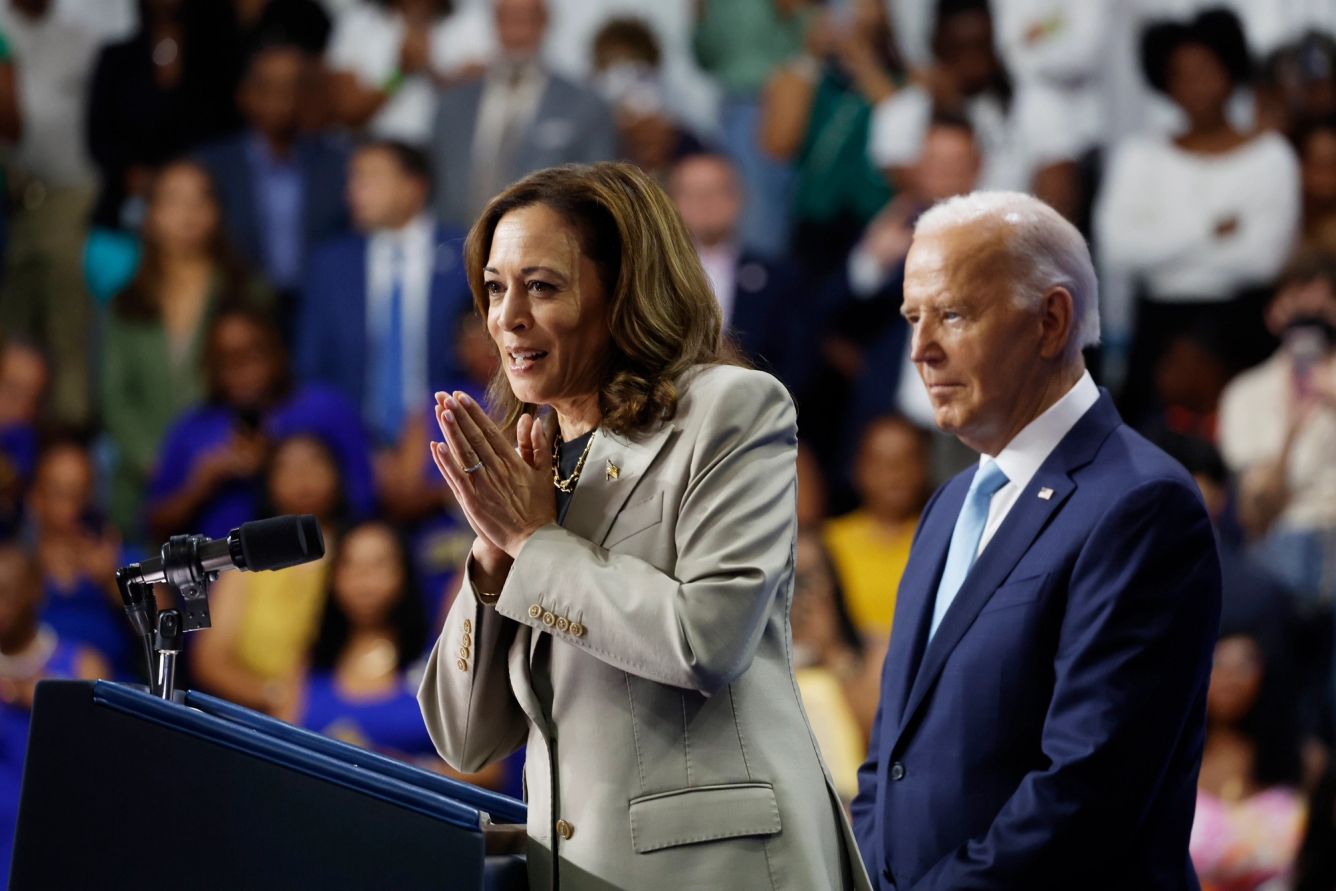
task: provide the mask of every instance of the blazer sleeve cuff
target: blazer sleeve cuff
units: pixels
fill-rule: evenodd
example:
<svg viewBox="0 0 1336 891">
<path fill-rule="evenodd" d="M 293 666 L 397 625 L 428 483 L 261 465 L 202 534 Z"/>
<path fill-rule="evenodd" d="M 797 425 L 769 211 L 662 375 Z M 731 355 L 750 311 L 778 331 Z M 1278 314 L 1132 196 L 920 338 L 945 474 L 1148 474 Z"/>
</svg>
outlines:
<svg viewBox="0 0 1336 891">
<path fill-rule="evenodd" d="M 553 550 L 561 551 L 561 546 L 574 535 L 553 522 L 534 532 L 522 547 L 513 564 L 495 605 L 497 613 L 543 632 L 552 632 L 576 638 L 584 637 L 585 631 L 581 613 L 569 614 L 561 605 L 550 587 Z"/>
</svg>

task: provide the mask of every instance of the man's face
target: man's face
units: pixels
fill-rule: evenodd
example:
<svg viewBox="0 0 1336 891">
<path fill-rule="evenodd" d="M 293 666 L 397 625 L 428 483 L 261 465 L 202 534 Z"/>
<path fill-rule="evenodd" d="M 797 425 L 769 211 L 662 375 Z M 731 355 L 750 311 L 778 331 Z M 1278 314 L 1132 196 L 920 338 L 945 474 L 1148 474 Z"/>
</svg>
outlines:
<svg viewBox="0 0 1336 891">
<path fill-rule="evenodd" d="M 347 196 L 354 224 L 359 231 L 368 232 L 384 228 L 398 228 L 413 218 L 426 204 L 426 185 L 405 172 L 391 152 L 377 147 L 369 147 L 357 152 L 351 160 L 347 188 Z"/>
<path fill-rule="evenodd" d="M 902 313 L 912 326 L 911 356 L 927 388 L 938 426 L 976 449 L 992 455 L 1017 429 L 1019 396 L 1031 389 L 1043 377 L 1044 353 L 1052 348 L 1045 341 L 1044 314 L 1020 308 L 1012 298 L 1013 262 L 1006 248 L 1004 229 L 995 225 L 957 227 L 915 238 L 906 260 Z"/>
<path fill-rule="evenodd" d="M 981 166 L 980 154 L 971 133 L 959 127 L 935 125 L 929 128 L 924 140 L 922 153 L 914 168 L 914 182 L 923 201 L 929 205 L 941 200 L 973 191 Z"/>
<path fill-rule="evenodd" d="M 497 34 L 501 46 L 507 54 L 521 56 L 535 54 L 541 47 L 547 24 L 547 11 L 543 0 L 497 0 L 495 11 Z"/>
<path fill-rule="evenodd" d="M 708 247 L 732 238 L 742 209 L 740 189 L 734 171 L 722 158 L 701 156 L 683 160 L 673 173 L 670 185 L 671 195 L 694 241 Z"/>
<path fill-rule="evenodd" d="M 300 101 L 308 74 L 308 62 L 302 51 L 294 47 L 273 47 L 263 51 L 255 57 L 241 87 L 239 98 L 241 107 L 249 122 L 257 129 L 272 138 L 291 138 L 298 129 Z"/>
</svg>

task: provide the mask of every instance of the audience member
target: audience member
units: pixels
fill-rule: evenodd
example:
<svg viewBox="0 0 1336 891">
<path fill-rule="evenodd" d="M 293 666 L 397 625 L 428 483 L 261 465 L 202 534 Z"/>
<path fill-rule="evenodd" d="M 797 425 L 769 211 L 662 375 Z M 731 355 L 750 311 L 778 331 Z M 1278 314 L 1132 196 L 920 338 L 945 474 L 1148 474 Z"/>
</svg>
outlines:
<svg viewBox="0 0 1336 891">
<path fill-rule="evenodd" d="M 777 70 L 767 86 L 759 133 L 764 149 L 777 159 L 791 159 L 796 168 L 795 196 L 791 215 L 794 227 L 792 249 L 819 275 L 841 262 L 864 226 L 892 195 L 886 180 L 867 158 L 868 129 L 873 107 L 895 95 L 904 71 L 893 46 L 885 4 L 879 0 L 854 0 L 850 13 L 829 9 L 810 29 L 805 53 Z"/>
<path fill-rule="evenodd" d="M 101 174 L 101 191 L 92 220 L 96 226 L 137 229 L 143 219 L 153 169 L 193 147 L 235 130 L 241 123 L 234 101 L 240 66 L 235 20 L 226 0 L 141 0 L 139 30 L 130 40 L 103 48 L 94 74 L 89 101 L 88 144 Z"/>
<path fill-rule="evenodd" d="M 482 79 L 459 85 L 441 92 L 432 141 L 432 160 L 437 179 L 435 201 L 439 218 L 448 223 L 466 229 L 491 198 L 528 172 L 565 163 L 607 160 L 616 156 L 616 129 L 608 105 L 595 93 L 547 70 L 540 53 L 547 22 L 545 0 L 496 0 L 495 19 L 500 51 Z"/>
<path fill-rule="evenodd" d="M 207 171 L 192 161 L 176 161 L 163 168 L 153 180 L 144 227 L 143 260 L 132 282 L 116 298 L 107 324 L 103 362 L 103 410 L 106 428 L 117 450 L 111 507 L 112 520 L 127 534 L 138 530 L 140 497 L 155 459 L 161 437 L 174 416 L 204 395 L 201 355 L 209 318 L 222 308 L 243 304 L 263 305 L 269 294 L 251 283 L 231 251 L 221 226 L 219 209 Z"/>
<path fill-rule="evenodd" d="M 930 437 L 927 433 L 900 416 L 886 416 L 872 421 L 862 433 L 854 465 L 853 481 L 861 503 L 857 510 L 827 521 L 822 534 L 841 581 L 855 625 L 866 635 L 887 639 L 894 618 L 897 589 L 908 558 L 919 515 L 930 493 Z"/>
<path fill-rule="evenodd" d="M 96 193 L 93 172 L 86 148 L 85 127 L 88 87 L 98 47 L 94 37 L 58 17 L 50 0 L 10 0 L 0 8 L 0 28 L 11 45 L 17 72 L 17 95 L 24 127 L 11 163 L 6 163 L 5 176 L 11 196 L 3 285 L 0 290 L 0 325 L 11 334 L 21 334 L 42 345 L 51 362 L 50 408 L 52 417 L 63 423 L 82 424 L 90 419 L 92 305 L 82 275 L 81 259 L 88 217 Z"/>
<path fill-rule="evenodd" d="M 934 62 L 918 76 L 918 80 L 877 105 L 869 128 L 868 154 L 893 182 L 900 182 L 905 171 L 920 158 L 924 137 L 935 115 L 945 113 L 966 119 L 971 125 L 983 157 L 979 188 L 1029 190 L 1036 168 L 1011 113 L 1012 85 L 995 51 L 992 20 L 987 0 L 939 0 L 932 44 Z"/>
<path fill-rule="evenodd" d="M 316 435 L 329 445 L 338 462 L 349 514 L 358 519 L 371 514 L 375 498 L 367 441 L 356 406 L 329 384 L 294 382 L 279 331 L 262 311 L 239 308 L 220 312 L 211 325 L 205 351 L 206 400 L 177 418 L 164 437 L 156 469 L 146 493 L 149 527 L 158 541 L 175 534 L 198 533 L 214 538 L 225 537 L 232 528 L 261 516 L 263 493 L 261 476 L 271 443 L 298 434 Z"/>
<path fill-rule="evenodd" d="M 1299 220 L 1299 171 L 1293 150 L 1282 136 L 1269 132 L 1251 136 L 1237 130 L 1226 115 L 1226 104 L 1235 88 L 1247 81 L 1251 64 L 1237 17 L 1223 9 L 1201 13 L 1191 24 L 1169 23 L 1150 28 L 1143 37 L 1142 56 L 1147 80 L 1181 107 L 1189 122 L 1186 131 L 1172 139 L 1133 136 L 1121 143 L 1113 156 L 1094 223 L 1105 269 L 1134 278 L 1138 293 L 1123 402 L 1124 416 L 1133 424 L 1140 422 L 1149 402 L 1155 365 L 1175 337 L 1205 320 L 1228 338 L 1222 349 L 1233 371 L 1263 359 L 1269 347 L 1260 319 L 1259 287 L 1267 286 L 1281 269 L 1297 235 Z M 1108 335 L 1115 343 L 1126 338 L 1128 307 L 1119 307 L 1106 291 L 1105 302 Z"/>
<path fill-rule="evenodd" d="M 1300 157 L 1303 219 L 1302 240 L 1303 247 L 1308 250 L 1336 254 L 1336 118 L 1329 118 L 1302 128 L 1295 137 L 1294 141 Z"/>
<path fill-rule="evenodd" d="M 339 527 L 344 517 L 344 499 L 337 463 L 322 439 L 301 433 L 275 445 L 265 479 L 271 514 L 314 514 L 320 521 L 326 547 L 324 559 L 268 573 L 223 573 L 210 590 L 212 628 L 191 636 L 190 665 L 194 679 L 209 692 L 288 720 L 296 718 L 305 663 L 319 628 L 331 555 L 337 552 Z"/>
<path fill-rule="evenodd" d="M 794 670 L 802 701 L 822 755 L 841 798 L 847 805 L 857 795 L 858 785 L 857 771 L 867 753 L 865 731 L 849 699 L 850 689 L 856 685 L 863 668 L 864 644 L 848 613 L 830 556 L 815 533 L 800 534 L 797 544 L 791 621 L 794 652 Z M 875 688 L 872 697 L 875 706 Z"/>
<path fill-rule="evenodd" d="M 42 594 L 38 570 L 31 559 L 13 543 L 0 543 L 0 870 L 7 874 L 12 854 L 34 689 L 38 681 L 47 678 L 80 678 L 90 680 L 109 676 L 108 667 L 98 654 L 62 637 L 48 625 L 39 622 L 37 613 Z"/>
<path fill-rule="evenodd" d="M 37 423 L 48 378 L 47 366 L 42 355 L 35 347 L 18 340 L 0 341 L 0 541 L 9 538 L 17 532 L 21 515 L 22 499 L 36 466 L 39 438 Z"/>
<path fill-rule="evenodd" d="M 359 0 L 338 16 L 326 56 L 326 64 L 334 73 L 332 85 L 335 115 L 350 128 L 365 128 L 371 136 L 423 146 L 429 141 L 437 102 L 435 94 L 437 86 L 473 76 L 492 55 L 495 39 L 485 11 L 488 4 L 476 4 L 450 14 L 451 0 Z"/>
<path fill-rule="evenodd" d="M 269 284 L 278 292 L 294 295 L 304 277 L 307 255 L 314 246 L 344 231 L 349 223 L 344 184 L 349 154 L 333 139 L 321 133 L 301 133 L 301 107 L 319 85 L 320 76 L 314 59 L 296 44 L 275 44 L 262 47 L 251 57 L 238 93 L 238 104 L 249 126 L 239 133 L 200 149 L 196 156 L 213 177 L 230 240 L 251 269 L 263 272 Z"/>
<path fill-rule="evenodd" d="M 723 91 L 719 139 L 741 173 L 748 199 L 740 226 L 741 239 L 766 255 L 779 256 L 787 252 L 791 243 L 789 222 L 793 173 L 787 159 L 778 160 L 767 155 L 757 137 L 762 118 L 762 95 L 776 68 L 801 53 L 809 26 L 820 13 L 820 5 L 809 0 L 706 0 L 696 6 L 697 21 L 693 41 L 697 62 Z"/>
<path fill-rule="evenodd" d="M 95 508 L 96 474 L 89 450 L 75 440 L 65 439 L 47 445 L 39 458 L 26 506 L 45 597 L 40 610 L 40 618 L 64 638 L 97 650 L 120 676 L 136 675 L 142 658 L 124 613 L 114 573 L 118 567 L 132 561 L 122 549 L 119 537 Z"/>
<path fill-rule="evenodd" d="M 1252 891 L 1287 873 L 1298 850 L 1305 823 L 1305 805 L 1298 787 L 1301 767 L 1289 691 L 1280 688 L 1269 675 L 1269 655 L 1249 630 L 1225 626 L 1216 647 L 1207 701 L 1207 730 L 1189 850 L 1204 891 Z"/>
<path fill-rule="evenodd" d="M 296 46 L 316 57 L 323 53 L 327 45 L 331 29 L 330 17 L 317 0 L 232 0 L 240 37 L 242 58 L 247 58 L 263 47 L 279 44 Z"/>
<path fill-rule="evenodd" d="M 1336 559 L 1336 460 L 1336 273 L 1336 261 L 1324 255 L 1301 258 L 1287 270 L 1265 315 L 1267 327 L 1283 344 L 1266 362 L 1236 377 L 1221 398 L 1219 444 L 1226 462 L 1239 479 L 1238 511 L 1240 520 L 1253 538 L 1262 540 L 1258 556 L 1307 602 L 1331 597 L 1331 561 Z"/>
<path fill-rule="evenodd" d="M 331 383 L 359 406 L 376 445 L 387 448 L 401 441 L 406 419 L 430 406 L 434 389 L 459 373 L 450 338 L 430 334 L 449 331 L 461 308 L 473 300 L 463 273 L 460 233 L 439 222 L 426 208 L 432 182 L 424 154 L 402 143 L 378 142 L 365 145 L 353 155 L 348 182 L 348 199 L 357 232 L 334 239 L 313 255 L 297 332 L 296 365 L 303 379 Z"/>
<path fill-rule="evenodd" d="M 1292 135 L 1316 121 L 1321 121 L 1336 113 L 1336 39 L 1326 32 L 1310 31 L 1297 41 L 1278 48 L 1265 58 L 1255 90 L 1256 122 L 1259 129 L 1272 129 Z M 1336 26 L 1336 20 L 1328 26 Z"/>
<path fill-rule="evenodd" d="M 740 242 L 738 226 L 745 200 L 740 179 L 730 160 L 722 154 L 703 151 L 686 155 L 674 168 L 667 188 L 684 221 L 723 313 L 725 324 L 743 355 L 787 379 L 784 361 L 790 326 L 802 314 L 803 276 L 793 261 L 771 260 Z"/>
<path fill-rule="evenodd" d="M 611 19 L 598 31 L 593 42 L 593 84 L 612 109 L 624 157 L 665 184 L 674 162 L 686 153 L 700 149 L 700 142 L 679 124 L 661 70 L 661 52 L 658 40 L 648 26 L 634 19 Z"/>
</svg>

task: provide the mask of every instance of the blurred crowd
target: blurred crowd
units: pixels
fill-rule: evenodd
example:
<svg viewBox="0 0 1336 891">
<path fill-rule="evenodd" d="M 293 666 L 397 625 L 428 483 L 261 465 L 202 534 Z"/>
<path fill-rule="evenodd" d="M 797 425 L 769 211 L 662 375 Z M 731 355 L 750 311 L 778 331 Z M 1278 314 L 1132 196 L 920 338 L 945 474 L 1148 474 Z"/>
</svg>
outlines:
<svg viewBox="0 0 1336 891">
<path fill-rule="evenodd" d="M 472 538 L 428 456 L 434 391 L 462 389 L 482 401 L 498 360 L 462 273 L 462 237 L 487 200 L 527 172 L 561 163 L 625 159 L 654 174 L 677 203 L 723 310 L 738 358 L 776 373 L 800 405 L 799 538 L 792 620 L 798 683 L 837 788 L 851 798 L 876 708 L 878 677 L 918 516 L 934 486 L 978 457 L 936 430 L 899 309 L 904 260 L 916 218 L 937 200 L 983 187 L 1032 192 L 1086 233 L 1100 268 L 1103 340 L 1086 361 L 1131 423 L 1190 469 L 1216 522 L 1226 588 L 1191 854 L 1207 891 L 1336 890 L 1336 668 L 1332 657 L 1336 579 L 1336 2 L 1324 0 L 514 0 L 0 0 L 0 855 L 7 863 L 34 684 L 40 677 L 143 679 L 112 573 L 180 533 L 222 536 L 244 521 L 282 513 L 315 513 L 331 546 L 324 561 L 271 574 L 224 574 L 211 591 L 213 628 L 188 637 L 185 684 L 443 772 L 414 701 L 419 664 L 442 622 Z M 521 753 L 468 779 L 519 796 Z"/>
</svg>

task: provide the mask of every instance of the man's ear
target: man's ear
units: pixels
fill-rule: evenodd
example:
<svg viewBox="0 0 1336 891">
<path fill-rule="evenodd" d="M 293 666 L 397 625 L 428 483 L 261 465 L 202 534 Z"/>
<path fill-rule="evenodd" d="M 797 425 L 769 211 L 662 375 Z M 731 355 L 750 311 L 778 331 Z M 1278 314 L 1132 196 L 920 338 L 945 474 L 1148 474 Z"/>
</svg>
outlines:
<svg viewBox="0 0 1336 891">
<path fill-rule="evenodd" d="M 1066 348 L 1074 328 L 1074 300 L 1069 290 L 1063 286 L 1057 285 L 1050 288 L 1044 295 L 1041 301 L 1041 318 L 1042 330 L 1040 352 L 1042 358 L 1051 359 L 1061 355 Z"/>
</svg>

